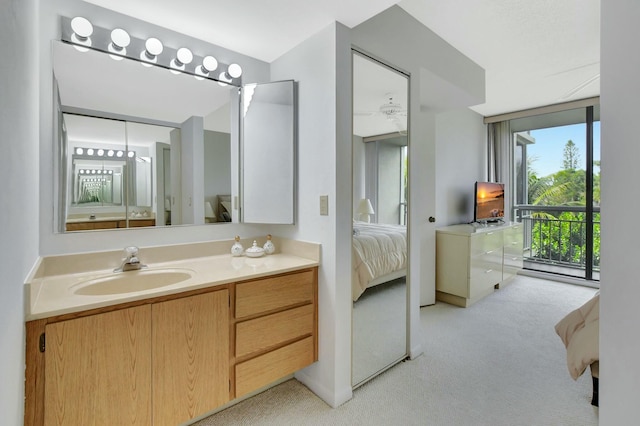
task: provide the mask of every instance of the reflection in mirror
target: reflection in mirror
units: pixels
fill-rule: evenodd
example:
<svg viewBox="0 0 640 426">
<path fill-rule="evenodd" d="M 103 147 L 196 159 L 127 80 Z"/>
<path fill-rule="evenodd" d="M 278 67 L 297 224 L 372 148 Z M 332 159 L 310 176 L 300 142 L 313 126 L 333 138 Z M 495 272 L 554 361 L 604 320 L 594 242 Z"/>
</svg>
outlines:
<svg viewBox="0 0 640 426">
<path fill-rule="evenodd" d="M 238 140 L 239 124 L 232 125 L 230 102 L 236 88 L 221 85 L 211 80 L 198 80 L 186 74 L 174 74 L 163 68 L 141 66 L 140 62 L 127 59 L 115 61 L 106 53 L 91 50 L 80 52 L 70 45 L 53 41 L 53 70 L 59 96 L 60 126 L 58 151 L 63 153 L 58 169 L 67 173 L 59 180 L 61 196 L 57 209 L 61 217 L 60 231 L 83 230 L 145 226 L 157 226 L 227 222 L 234 220 L 231 199 L 238 191 L 231 186 L 231 176 L 238 171 L 238 164 L 231 163 L 233 140 Z M 102 173 L 101 180 L 90 180 L 79 170 L 89 170 L 89 174 Z M 83 154 L 77 154 L 74 148 L 83 148 Z M 123 157 L 117 157 L 118 150 L 127 154 Z M 103 150 L 103 156 L 97 157 L 98 150 Z M 113 158 L 106 155 L 111 151 L 115 152 Z"/>
<path fill-rule="evenodd" d="M 296 110 L 294 81 L 280 81 L 269 83 L 249 85 L 244 86 L 242 94 L 243 124 L 242 160 L 243 167 L 242 188 L 242 221 L 250 223 L 294 224 L 295 154 L 295 122 Z"/>
<path fill-rule="evenodd" d="M 153 201 L 154 173 L 162 174 L 164 162 L 154 159 L 155 145 L 168 141 L 173 128 L 65 113 L 63 119 L 65 129 L 67 151 L 71 161 L 67 161 L 68 181 L 65 229 L 69 231 L 154 226 L 157 220 L 163 220 L 164 214 Z"/>
<path fill-rule="evenodd" d="M 357 52 L 353 53 L 353 209 L 354 215 L 352 260 L 353 264 L 352 285 L 352 386 L 357 387 L 406 357 L 407 353 L 407 281 L 406 272 L 408 268 L 407 219 L 408 134 L 407 130 L 408 92 L 408 77 L 401 73 Z"/>
</svg>

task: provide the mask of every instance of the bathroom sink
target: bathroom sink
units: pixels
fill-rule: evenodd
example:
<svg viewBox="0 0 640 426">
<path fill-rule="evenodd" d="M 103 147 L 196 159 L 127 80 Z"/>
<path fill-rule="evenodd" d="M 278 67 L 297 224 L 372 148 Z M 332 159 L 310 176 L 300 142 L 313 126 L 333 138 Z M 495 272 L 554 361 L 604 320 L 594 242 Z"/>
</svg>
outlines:
<svg viewBox="0 0 640 426">
<path fill-rule="evenodd" d="M 143 269 L 134 271 L 120 272 L 107 275 L 82 282 L 71 287 L 71 291 L 75 294 L 80 295 L 88 295 L 99 296 L 121 294 L 136 292 L 155 289 L 179 283 L 189 279 L 193 276 L 193 271 L 188 269 L 172 268 L 165 268 L 163 269 Z"/>
</svg>

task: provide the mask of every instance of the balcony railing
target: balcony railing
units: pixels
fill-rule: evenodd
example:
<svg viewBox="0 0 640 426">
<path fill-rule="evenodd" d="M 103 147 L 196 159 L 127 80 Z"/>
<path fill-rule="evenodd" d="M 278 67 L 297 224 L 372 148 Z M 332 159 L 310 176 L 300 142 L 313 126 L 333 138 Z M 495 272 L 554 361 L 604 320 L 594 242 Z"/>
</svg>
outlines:
<svg viewBox="0 0 640 426">
<path fill-rule="evenodd" d="M 587 229 L 586 210 L 584 206 L 553 206 L 519 205 L 514 207 L 514 215 L 518 221 L 523 223 L 524 241 L 524 259 L 526 268 L 581 277 L 585 276 L 587 257 Z M 593 252 L 591 268 L 594 280 L 599 278 L 600 254 L 600 207 L 593 207 Z"/>
</svg>

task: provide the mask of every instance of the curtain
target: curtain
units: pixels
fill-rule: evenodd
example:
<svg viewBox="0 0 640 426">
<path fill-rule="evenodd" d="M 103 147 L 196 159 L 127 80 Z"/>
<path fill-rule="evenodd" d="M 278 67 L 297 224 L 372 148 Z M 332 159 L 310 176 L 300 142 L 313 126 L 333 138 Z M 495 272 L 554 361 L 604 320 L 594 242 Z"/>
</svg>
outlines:
<svg viewBox="0 0 640 426">
<path fill-rule="evenodd" d="M 509 121 L 502 121 L 487 124 L 488 134 L 488 180 L 494 182 L 500 182 L 505 184 L 505 220 L 511 220 L 512 202 L 514 194 L 513 181 L 513 158 L 514 152 Z"/>
</svg>

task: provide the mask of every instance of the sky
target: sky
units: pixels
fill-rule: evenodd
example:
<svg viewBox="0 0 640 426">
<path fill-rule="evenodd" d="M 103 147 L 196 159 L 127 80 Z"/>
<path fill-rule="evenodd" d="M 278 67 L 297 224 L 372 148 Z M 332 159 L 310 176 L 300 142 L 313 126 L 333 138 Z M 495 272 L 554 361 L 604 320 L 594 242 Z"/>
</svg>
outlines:
<svg viewBox="0 0 640 426">
<path fill-rule="evenodd" d="M 536 158 L 531 164 L 532 169 L 536 172 L 537 176 L 544 177 L 563 169 L 564 151 L 565 144 L 568 140 L 572 140 L 578 149 L 579 153 L 579 169 L 586 170 L 586 124 L 578 124 L 537 130 L 533 130 L 529 133 L 535 140 L 535 144 L 527 145 L 527 154 L 529 158 Z M 600 122 L 594 122 L 594 160 L 600 161 Z M 593 172 L 600 173 L 597 167 Z"/>
</svg>

